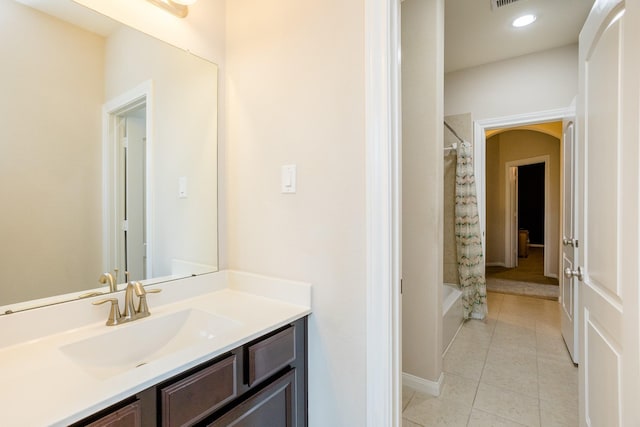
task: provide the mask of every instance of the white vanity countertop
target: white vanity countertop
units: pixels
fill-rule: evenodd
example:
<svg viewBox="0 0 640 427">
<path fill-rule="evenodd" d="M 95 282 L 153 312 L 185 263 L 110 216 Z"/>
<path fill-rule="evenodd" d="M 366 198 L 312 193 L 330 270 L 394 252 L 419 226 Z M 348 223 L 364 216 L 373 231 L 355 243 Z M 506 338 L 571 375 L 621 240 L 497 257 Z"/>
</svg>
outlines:
<svg viewBox="0 0 640 427">
<path fill-rule="evenodd" d="M 155 286 L 164 290 L 159 294 L 152 294 L 147 297 L 152 316 L 122 325 L 110 327 L 105 326 L 109 303 L 94 307 L 89 303 L 99 298 L 85 300 L 0 317 L 0 343 L 5 346 L 0 349 L 0 377 L 4 386 L 0 389 L 0 425 L 13 426 L 28 426 L 67 425 L 79 420 L 209 359 L 213 358 L 310 313 L 310 284 L 280 280 L 238 272 L 224 271 Z M 230 319 L 233 326 L 204 342 L 170 353 L 147 364 L 102 379 L 73 361 L 60 350 L 65 345 L 155 319 L 172 313 L 192 309 Z M 77 320 L 76 328 L 67 328 L 70 321 L 64 312 L 81 313 L 84 308 L 91 315 Z M 37 329 L 56 332 L 37 337 Z M 36 328 L 38 324 L 50 324 L 45 328 Z M 97 314 L 102 317 L 100 321 L 94 321 Z M 121 349 L 111 348 L 115 355 Z M 28 341 L 18 341 L 22 335 Z"/>
</svg>

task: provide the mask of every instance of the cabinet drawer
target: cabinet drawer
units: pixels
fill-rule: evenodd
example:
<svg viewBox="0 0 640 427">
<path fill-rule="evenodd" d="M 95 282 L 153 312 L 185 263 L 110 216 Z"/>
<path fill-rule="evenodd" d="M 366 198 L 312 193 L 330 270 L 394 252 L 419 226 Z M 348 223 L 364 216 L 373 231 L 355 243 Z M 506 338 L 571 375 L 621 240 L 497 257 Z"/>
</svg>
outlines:
<svg viewBox="0 0 640 427">
<path fill-rule="evenodd" d="M 262 381 L 294 361 L 296 357 L 295 332 L 295 326 L 292 325 L 270 337 L 250 345 L 247 347 L 248 379 L 248 384 L 252 386 Z"/>
<path fill-rule="evenodd" d="M 289 371 L 266 386 L 254 395 L 219 418 L 207 424 L 207 427 L 298 427 L 295 414 L 296 408 L 295 398 L 296 394 L 296 373 L 295 369 Z"/>
<path fill-rule="evenodd" d="M 87 425 L 87 427 L 141 427 L 141 407 L 139 402 L 134 402 L 107 415 Z"/>
<path fill-rule="evenodd" d="M 169 427 L 188 425 L 201 419 L 237 396 L 236 381 L 236 355 L 231 355 L 225 359 L 199 371 L 175 383 L 160 389 L 160 399 L 162 419 L 162 426 Z"/>
</svg>

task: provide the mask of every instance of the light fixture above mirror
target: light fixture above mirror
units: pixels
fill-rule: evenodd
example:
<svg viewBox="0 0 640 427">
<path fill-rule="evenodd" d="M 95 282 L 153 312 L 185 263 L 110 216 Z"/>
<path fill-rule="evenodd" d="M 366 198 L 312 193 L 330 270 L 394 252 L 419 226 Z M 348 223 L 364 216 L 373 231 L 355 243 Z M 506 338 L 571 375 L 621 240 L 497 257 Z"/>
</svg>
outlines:
<svg viewBox="0 0 640 427">
<path fill-rule="evenodd" d="M 146 0 L 181 18 L 187 17 L 188 13 L 188 6 L 193 4 L 198 0 Z"/>
</svg>

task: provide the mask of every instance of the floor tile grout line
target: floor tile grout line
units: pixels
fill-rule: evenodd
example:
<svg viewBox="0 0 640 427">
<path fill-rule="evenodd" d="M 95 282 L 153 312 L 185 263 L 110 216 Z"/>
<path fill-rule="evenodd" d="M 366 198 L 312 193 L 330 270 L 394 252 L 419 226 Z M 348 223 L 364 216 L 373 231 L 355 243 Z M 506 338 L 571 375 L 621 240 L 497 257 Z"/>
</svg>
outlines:
<svg viewBox="0 0 640 427">
<path fill-rule="evenodd" d="M 489 348 L 487 352 L 487 359 L 488 357 L 488 353 L 491 349 L 492 344 L 493 340 L 493 335 L 501 316 L 504 305 L 504 297 L 503 297 L 498 313 L 496 317 L 496 324 L 493 331 L 491 340 Z M 538 396 L 537 400 L 538 412 L 538 425 L 541 425 L 540 403 L 539 394 L 539 373 L 540 372 L 536 372 L 536 379 L 538 383 Z M 509 417 L 505 417 L 498 414 L 492 414 L 497 416 L 519 424 L 519 422 Z M 536 352 L 536 370 L 538 371 L 537 344 L 537 336 L 534 348 Z M 508 392 L 514 392 L 514 391 L 498 386 L 491 386 Z M 479 386 L 482 381 L 482 375 L 476 392 L 476 396 L 479 389 Z M 485 360 L 485 364 L 483 367 L 482 374 L 484 374 L 484 370 L 486 366 L 486 358 Z M 534 323 L 534 335 L 536 331 L 536 323 Z M 521 393 L 517 393 L 524 396 L 528 396 Z M 474 405 L 475 403 L 475 397 L 474 399 Z"/>
<path fill-rule="evenodd" d="M 542 410 L 541 406 L 540 383 L 540 365 L 538 347 L 538 321 L 536 321 L 535 326 L 535 336 L 536 342 L 535 340 L 536 346 L 535 345 L 536 353 L 536 364 L 537 374 L 538 396 L 538 405 L 539 425 L 542 426 Z"/>
<path fill-rule="evenodd" d="M 501 301 L 500 305 L 497 312 L 491 332 L 489 340 L 489 344 L 487 348 L 479 378 L 477 382 L 471 409 L 468 420 L 467 427 L 471 421 L 471 414 L 475 406 L 476 401 L 479 390 L 480 384 L 483 376 L 487 361 L 489 352 L 491 348 L 491 346 L 495 332 L 500 313 L 502 309 L 502 305 L 503 301 Z"/>
</svg>

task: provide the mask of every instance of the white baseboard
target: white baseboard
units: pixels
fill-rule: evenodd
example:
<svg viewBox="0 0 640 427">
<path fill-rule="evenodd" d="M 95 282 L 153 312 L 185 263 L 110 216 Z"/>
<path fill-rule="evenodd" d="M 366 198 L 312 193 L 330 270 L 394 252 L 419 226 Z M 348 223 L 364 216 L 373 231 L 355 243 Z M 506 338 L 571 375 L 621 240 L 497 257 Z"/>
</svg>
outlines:
<svg viewBox="0 0 640 427">
<path fill-rule="evenodd" d="M 440 378 L 436 382 L 425 379 L 403 372 L 402 377 L 403 385 L 408 387 L 419 392 L 425 393 L 436 397 L 440 395 L 442 389 L 444 378 L 444 373 L 441 373 Z"/>
<path fill-rule="evenodd" d="M 541 248 L 544 248 L 544 244 L 531 244 L 530 242 L 529 247 Z"/>
<path fill-rule="evenodd" d="M 488 262 L 484 264 L 488 267 L 494 266 L 501 267 L 506 267 L 506 264 L 503 262 Z"/>
<path fill-rule="evenodd" d="M 558 274 L 554 274 L 553 273 L 545 275 L 547 277 L 558 279 L 559 279 L 559 278 Z"/>
</svg>

